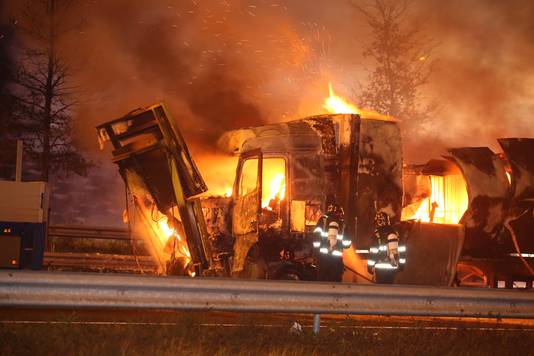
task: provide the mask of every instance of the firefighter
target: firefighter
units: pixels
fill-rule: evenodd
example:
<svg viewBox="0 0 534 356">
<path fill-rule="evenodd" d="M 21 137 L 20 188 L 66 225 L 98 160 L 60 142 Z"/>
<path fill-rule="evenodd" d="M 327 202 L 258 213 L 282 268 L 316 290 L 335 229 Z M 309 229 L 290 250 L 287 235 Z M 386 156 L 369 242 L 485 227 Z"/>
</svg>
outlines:
<svg viewBox="0 0 534 356">
<path fill-rule="evenodd" d="M 405 246 L 399 246 L 399 234 L 391 223 L 388 215 L 384 212 L 379 211 L 375 215 L 374 221 L 375 229 L 374 234 L 376 239 L 376 243 L 370 250 L 370 256 L 368 262 L 368 273 L 374 273 L 378 283 L 381 279 L 385 282 L 392 283 L 394 275 L 397 270 L 401 270 L 406 260 L 404 256 Z"/>
<path fill-rule="evenodd" d="M 330 281 L 341 282 L 344 266 L 342 257 L 343 250 L 351 246 L 351 240 L 344 236 L 344 213 L 342 208 L 334 202 L 328 204 L 326 214 L 320 217 L 314 231 L 314 237 L 313 246 L 317 252 L 318 266 L 318 280 L 323 281 Z"/>
</svg>

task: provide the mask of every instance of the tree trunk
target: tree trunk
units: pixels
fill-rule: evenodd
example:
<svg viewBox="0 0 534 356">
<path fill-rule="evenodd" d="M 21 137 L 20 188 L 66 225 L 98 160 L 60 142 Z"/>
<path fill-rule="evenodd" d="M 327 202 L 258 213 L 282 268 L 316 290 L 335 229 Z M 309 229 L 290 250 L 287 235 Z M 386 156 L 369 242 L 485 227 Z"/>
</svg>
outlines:
<svg viewBox="0 0 534 356">
<path fill-rule="evenodd" d="M 47 8 L 49 24 L 49 43 L 48 54 L 47 73 L 45 93 L 45 103 L 43 115 L 43 147 L 41 165 L 42 163 L 42 171 L 41 180 L 48 182 L 49 178 L 49 170 L 51 162 L 51 147 L 50 143 L 51 139 L 52 107 L 52 102 L 54 94 L 53 82 L 54 76 L 55 54 L 55 0 L 48 0 L 48 4 Z"/>
</svg>

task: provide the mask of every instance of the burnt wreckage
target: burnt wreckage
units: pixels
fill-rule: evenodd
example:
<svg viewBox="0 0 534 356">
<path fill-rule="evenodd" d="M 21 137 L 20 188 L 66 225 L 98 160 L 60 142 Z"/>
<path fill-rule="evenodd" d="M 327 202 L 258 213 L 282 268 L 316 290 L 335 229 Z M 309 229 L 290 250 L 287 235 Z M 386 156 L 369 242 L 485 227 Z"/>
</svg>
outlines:
<svg viewBox="0 0 534 356">
<path fill-rule="evenodd" d="M 532 282 L 532 275 L 524 256 L 534 252 L 532 240 L 534 191 L 532 162 L 528 160 L 528 152 L 533 153 L 533 139 L 500 139 L 507 159 L 503 160 L 486 148 L 455 148 L 439 167 L 453 167 L 465 177 L 469 198 L 468 207 L 459 224 L 440 224 L 404 218 L 403 209 L 416 206 L 429 196 L 428 166 L 403 166 L 400 129 L 397 122 L 390 120 L 365 119 L 353 114 L 322 115 L 289 122 L 230 131 L 219 140 L 226 151 L 239 156 L 236 174 L 231 196 L 205 196 L 207 187 L 193 161 L 183 138 L 163 105 L 155 105 L 98 126 L 97 130 L 100 143 L 110 141 L 113 146 L 113 158 L 129 191 L 133 207 L 128 219 L 138 222 L 136 232 L 143 236 L 162 273 L 214 275 L 230 275 L 245 278 L 260 278 L 316 280 L 316 256 L 312 243 L 317 221 L 326 211 L 327 199 L 334 199 L 344 210 L 344 234 L 352 241 L 352 248 L 344 250 L 345 281 L 446 285 L 459 283 L 458 275 L 463 273 L 463 282 L 467 283 L 477 276 L 492 284 L 500 278 L 497 274 L 512 258 L 515 270 L 502 272 L 508 277 Z M 385 246 L 376 243 L 376 214 L 384 213 L 398 236 L 399 259 L 383 269 L 375 268 Z M 511 184 L 506 180 L 505 165 L 511 166 Z"/>
</svg>

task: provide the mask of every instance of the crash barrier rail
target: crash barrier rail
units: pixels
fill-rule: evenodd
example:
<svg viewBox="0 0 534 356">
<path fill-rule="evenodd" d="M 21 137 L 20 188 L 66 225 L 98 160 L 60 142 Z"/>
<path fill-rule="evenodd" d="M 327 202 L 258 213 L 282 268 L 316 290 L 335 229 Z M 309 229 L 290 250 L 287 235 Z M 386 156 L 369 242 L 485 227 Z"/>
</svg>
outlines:
<svg viewBox="0 0 534 356">
<path fill-rule="evenodd" d="M 495 318 L 534 318 L 534 291 L 474 289 L 419 286 L 383 285 L 361 285 L 337 283 L 242 280 L 219 278 L 160 277 L 133 275 L 105 275 L 101 274 L 2 270 L 0 274 L 0 307 L 83 308 L 171 309 L 176 310 L 254 312 L 305 313 L 315 314 L 318 326 L 320 314 L 341 314 L 468 317 Z"/>
<path fill-rule="evenodd" d="M 59 238 L 67 238 L 90 239 L 119 240 L 141 240 L 141 238 L 136 237 L 134 234 L 130 235 L 127 229 L 113 228 L 108 228 L 85 226 L 54 225 L 53 225 L 48 228 L 48 239 Z"/>
<path fill-rule="evenodd" d="M 141 273 L 154 273 L 156 266 L 152 257 L 148 256 L 119 255 L 115 254 L 88 253 L 53 252 L 44 252 L 43 266 L 46 268 L 65 269 L 79 269 L 97 271 L 103 270 L 120 271 L 129 271 Z"/>
</svg>

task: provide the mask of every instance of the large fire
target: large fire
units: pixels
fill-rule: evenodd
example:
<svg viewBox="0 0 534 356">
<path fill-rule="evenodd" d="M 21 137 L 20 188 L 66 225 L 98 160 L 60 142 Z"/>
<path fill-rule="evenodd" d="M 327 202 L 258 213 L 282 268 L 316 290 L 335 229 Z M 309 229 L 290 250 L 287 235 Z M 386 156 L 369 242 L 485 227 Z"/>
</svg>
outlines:
<svg viewBox="0 0 534 356">
<path fill-rule="evenodd" d="M 375 111 L 360 108 L 353 104 L 349 102 L 345 99 L 337 95 L 334 91 L 331 83 L 329 83 L 329 96 L 325 100 L 323 106 L 329 113 L 336 114 L 357 114 L 365 118 L 383 120 L 392 120 L 393 117 L 386 115 L 381 114 Z"/>
<path fill-rule="evenodd" d="M 431 195 L 423 200 L 416 213 L 411 216 L 403 216 L 405 220 L 412 219 L 419 220 L 423 222 L 429 222 L 445 224 L 457 224 L 465 212 L 468 206 L 468 197 L 466 188 L 466 184 L 462 176 L 458 175 L 452 175 L 448 176 L 430 176 L 431 188 Z"/>
</svg>

